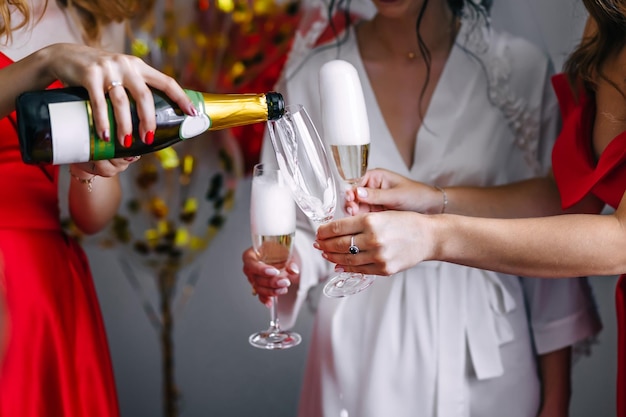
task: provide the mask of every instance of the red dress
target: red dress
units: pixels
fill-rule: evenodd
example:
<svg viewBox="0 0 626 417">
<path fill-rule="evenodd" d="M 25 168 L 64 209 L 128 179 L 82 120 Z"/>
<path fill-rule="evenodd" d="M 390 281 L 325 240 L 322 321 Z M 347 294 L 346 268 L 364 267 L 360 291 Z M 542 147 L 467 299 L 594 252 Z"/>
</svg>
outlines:
<svg viewBox="0 0 626 417">
<path fill-rule="evenodd" d="M 559 102 L 563 119 L 563 127 L 553 149 L 552 160 L 554 175 L 560 191 L 563 207 L 567 208 L 578 202 L 586 195 L 590 193 L 614 208 L 618 206 L 626 190 L 626 132 L 623 132 L 614 138 L 596 161 L 593 154 L 591 137 L 595 110 L 595 102 L 592 97 L 587 97 L 583 94 L 575 97 L 564 74 L 557 74 L 552 80 Z M 618 333 L 617 411 L 618 417 L 626 417 L 626 275 L 622 275 L 618 281 L 615 292 Z"/>
<path fill-rule="evenodd" d="M 0 257 L 4 264 L 0 277 L 0 297 L 4 297 L 6 311 L 5 332 L 0 337 L 0 385 L 0 417 L 119 417 L 117 397 L 105 331 L 93 282 L 86 256 L 77 243 L 64 234 L 60 226 L 57 190 L 58 166 L 41 167 L 22 164 L 15 127 L 15 114 L 0 120 Z M 10 65 L 13 61 L 0 53 L 0 68 Z"/>
</svg>

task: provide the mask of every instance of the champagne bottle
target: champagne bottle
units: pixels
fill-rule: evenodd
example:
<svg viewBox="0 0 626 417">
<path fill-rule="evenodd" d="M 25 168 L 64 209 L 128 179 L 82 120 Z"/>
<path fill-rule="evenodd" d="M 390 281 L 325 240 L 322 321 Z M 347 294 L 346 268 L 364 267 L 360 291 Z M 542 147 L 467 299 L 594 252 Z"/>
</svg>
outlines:
<svg viewBox="0 0 626 417">
<path fill-rule="evenodd" d="M 24 162 L 32 164 L 42 163 L 63 164 L 141 155 L 159 150 L 189 138 L 195 137 L 208 130 L 215 130 L 279 119 L 284 114 L 284 101 L 281 93 L 271 92 L 263 94 L 214 94 L 185 90 L 198 111 L 199 116 L 188 116 L 162 92 L 153 89 L 157 124 L 152 145 L 147 145 L 141 141 L 138 135 L 139 122 L 134 103 L 131 99 L 131 111 L 133 126 L 133 141 L 131 147 L 125 148 L 117 141 L 113 111 L 109 101 L 110 133 L 111 140 L 107 142 L 98 138 L 95 130 L 87 91 L 81 87 L 64 88 L 22 93 L 16 101 L 17 125 L 22 158 Z"/>
</svg>

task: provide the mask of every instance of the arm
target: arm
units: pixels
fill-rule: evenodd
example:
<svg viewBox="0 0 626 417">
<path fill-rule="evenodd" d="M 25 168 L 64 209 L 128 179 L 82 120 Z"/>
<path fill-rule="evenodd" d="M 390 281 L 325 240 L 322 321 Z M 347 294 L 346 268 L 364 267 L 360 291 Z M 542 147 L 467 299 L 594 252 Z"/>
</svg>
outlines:
<svg viewBox="0 0 626 417">
<path fill-rule="evenodd" d="M 529 217 L 562 213 L 558 190 L 551 175 L 541 178 L 535 178 L 505 185 L 489 187 L 471 187 L 467 186 L 445 187 L 447 203 L 445 207 L 445 213 L 481 217 L 507 218 L 514 217 Z M 384 169 L 375 169 L 367 172 L 363 179 L 362 184 L 356 191 L 348 190 L 346 196 L 346 209 L 355 214 L 366 212 L 389 210 L 408 210 L 428 214 L 438 214 L 444 210 L 442 191 L 430 185 L 408 179 L 400 175 Z M 591 210 L 597 211 L 597 206 Z"/>
<path fill-rule="evenodd" d="M 122 193 L 120 181 L 116 174 L 126 169 L 130 164 L 139 158 L 129 158 L 127 159 L 116 159 L 108 161 L 101 161 L 90 163 L 69 165 L 70 179 L 70 184 L 68 198 L 69 211 L 73 221 L 80 230 L 87 234 L 92 234 L 102 230 L 116 213 L 121 201 Z"/>
<path fill-rule="evenodd" d="M 564 277 L 592 275 L 613 275 L 626 272 L 626 252 L 622 250 L 626 245 L 626 197 L 614 213 L 605 215 L 589 214 L 570 214 L 539 218 L 501 219 L 482 218 L 453 215 L 422 215 L 410 212 L 387 211 L 344 218 L 319 227 L 315 246 L 324 252 L 322 256 L 346 270 L 382 275 L 390 275 L 426 260 L 439 260 L 521 276 Z M 347 253 L 352 234 L 361 251 L 356 257 Z"/>
<path fill-rule="evenodd" d="M 57 79 L 68 85 L 82 85 L 87 89 L 92 107 L 96 131 L 102 140 L 110 140 L 108 110 L 105 98 L 108 86 L 115 81 L 121 82 L 125 88 L 116 88 L 109 91 L 109 98 L 112 103 L 118 135 L 117 140 L 124 145 L 124 139 L 133 132 L 129 106 L 129 93 L 136 102 L 140 121 L 139 136 L 149 144 L 156 127 L 154 104 L 150 87 L 156 88 L 164 92 L 188 114 L 194 114 L 193 106 L 182 88 L 170 77 L 151 67 L 137 57 L 109 52 L 76 44 L 52 44 L 0 70 L 0 80 L 5 87 L 0 98 L 0 117 L 4 117 L 13 111 L 16 97 L 24 91 L 44 89 Z M 127 160 L 121 159 L 83 164 L 75 164 L 71 166 L 72 177 L 69 194 L 69 208 L 73 219 L 78 227 L 86 233 L 94 233 L 102 229 L 115 213 L 121 198 L 120 181 L 114 177 L 136 159 Z"/>
<path fill-rule="evenodd" d="M 541 381 L 541 397 L 542 395 L 541 407 L 538 417 L 567 417 L 569 414 L 569 407 L 571 392 L 571 347 L 567 347 L 548 353 L 539 356 L 539 370 Z"/>
</svg>

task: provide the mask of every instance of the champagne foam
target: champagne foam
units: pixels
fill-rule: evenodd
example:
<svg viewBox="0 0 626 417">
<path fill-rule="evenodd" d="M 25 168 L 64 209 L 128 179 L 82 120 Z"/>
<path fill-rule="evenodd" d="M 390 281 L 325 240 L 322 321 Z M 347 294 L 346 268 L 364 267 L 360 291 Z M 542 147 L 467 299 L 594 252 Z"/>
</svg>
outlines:
<svg viewBox="0 0 626 417">
<path fill-rule="evenodd" d="M 295 232 L 296 226 L 295 216 L 296 218 L 295 204 L 290 191 L 286 184 L 280 185 L 270 181 L 265 180 L 261 177 L 255 177 L 252 184 L 251 219 L 254 233 L 264 236 L 272 236 L 287 235 Z"/>
</svg>

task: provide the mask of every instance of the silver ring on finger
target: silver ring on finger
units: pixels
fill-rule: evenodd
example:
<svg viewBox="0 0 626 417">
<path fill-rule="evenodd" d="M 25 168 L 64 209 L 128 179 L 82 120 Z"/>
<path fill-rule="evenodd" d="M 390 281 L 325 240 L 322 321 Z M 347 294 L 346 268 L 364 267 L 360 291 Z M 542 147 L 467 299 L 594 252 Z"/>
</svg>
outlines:
<svg viewBox="0 0 626 417">
<path fill-rule="evenodd" d="M 359 253 L 360 251 L 359 247 L 354 243 L 354 235 L 352 235 L 349 249 L 349 253 L 353 255 L 355 255 Z"/>
<path fill-rule="evenodd" d="M 123 83 L 120 81 L 119 81 L 115 80 L 117 81 L 112 81 L 107 87 L 106 89 L 107 93 L 111 91 L 114 88 L 119 87 L 123 87 Z"/>
</svg>

